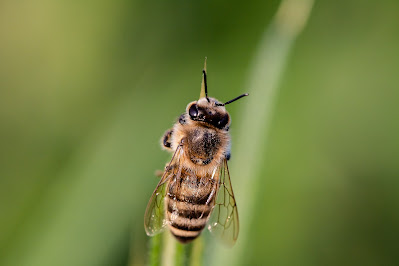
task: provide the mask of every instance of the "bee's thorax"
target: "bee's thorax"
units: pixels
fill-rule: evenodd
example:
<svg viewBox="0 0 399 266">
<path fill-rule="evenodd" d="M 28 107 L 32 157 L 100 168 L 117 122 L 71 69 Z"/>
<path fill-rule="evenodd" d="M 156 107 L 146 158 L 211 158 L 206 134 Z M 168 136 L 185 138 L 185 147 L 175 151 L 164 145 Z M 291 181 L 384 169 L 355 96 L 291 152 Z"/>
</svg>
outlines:
<svg viewBox="0 0 399 266">
<path fill-rule="evenodd" d="M 192 122 L 182 125 L 177 123 L 173 129 L 172 144 L 172 150 L 175 150 L 179 145 L 183 145 L 183 160 L 180 162 L 188 169 L 192 169 L 198 173 L 210 173 L 219 165 L 229 152 L 230 142 L 230 137 L 227 131 L 217 129 L 201 125 L 195 124 Z"/>
</svg>

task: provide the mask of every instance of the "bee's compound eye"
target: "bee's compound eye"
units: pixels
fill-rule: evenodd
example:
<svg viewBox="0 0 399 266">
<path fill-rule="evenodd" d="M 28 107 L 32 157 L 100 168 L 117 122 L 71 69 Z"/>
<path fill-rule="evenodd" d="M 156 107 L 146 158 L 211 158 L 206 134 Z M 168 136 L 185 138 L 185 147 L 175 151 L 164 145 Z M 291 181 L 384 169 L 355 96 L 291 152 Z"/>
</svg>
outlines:
<svg viewBox="0 0 399 266">
<path fill-rule="evenodd" d="M 218 122 L 218 127 L 220 128 L 224 128 L 228 122 L 229 121 L 229 117 L 227 114 L 223 116 Z"/>
<path fill-rule="evenodd" d="M 197 106 L 198 105 L 194 104 L 189 108 L 189 114 L 191 118 L 197 117 L 198 115 L 198 111 Z"/>
</svg>

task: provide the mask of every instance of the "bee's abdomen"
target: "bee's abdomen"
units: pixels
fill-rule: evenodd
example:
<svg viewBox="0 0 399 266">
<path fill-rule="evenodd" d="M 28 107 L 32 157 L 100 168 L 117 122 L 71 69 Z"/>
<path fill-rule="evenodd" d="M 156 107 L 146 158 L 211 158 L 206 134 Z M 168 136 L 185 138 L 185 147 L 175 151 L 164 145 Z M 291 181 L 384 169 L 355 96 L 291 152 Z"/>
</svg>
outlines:
<svg viewBox="0 0 399 266">
<path fill-rule="evenodd" d="M 205 183 L 200 181 L 195 177 L 195 179 L 190 177 L 182 177 L 179 183 L 174 182 L 169 185 L 168 192 L 165 200 L 166 208 L 166 215 L 171 233 L 182 243 L 187 243 L 195 239 L 201 232 L 204 228 L 213 206 L 214 193 L 213 192 L 213 180 L 209 180 Z"/>
<path fill-rule="evenodd" d="M 177 201 L 169 197 L 168 202 L 168 207 L 167 212 L 169 223 L 169 227 L 171 232 L 179 241 L 183 243 L 187 243 L 195 239 L 199 235 L 206 225 L 207 219 L 211 210 L 211 206 L 201 205 L 196 205 L 192 203 L 176 202 Z"/>
</svg>

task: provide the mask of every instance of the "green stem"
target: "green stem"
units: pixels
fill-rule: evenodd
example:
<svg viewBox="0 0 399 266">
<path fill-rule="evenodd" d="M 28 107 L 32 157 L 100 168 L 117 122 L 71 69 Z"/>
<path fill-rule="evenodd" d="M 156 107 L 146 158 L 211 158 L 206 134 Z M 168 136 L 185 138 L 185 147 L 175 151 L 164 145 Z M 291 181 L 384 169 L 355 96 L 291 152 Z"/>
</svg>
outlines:
<svg viewBox="0 0 399 266">
<path fill-rule="evenodd" d="M 161 265 L 164 266 L 171 266 L 175 265 L 175 259 L 176 245 L 176 241 L 168 230 L 163 235 L 164 237 L 162 253 L 162 261 Z"/>
<path fill-rule="evenodd" d="M 176 243 L 175 263 L 176 266 L 186 266 L 187 264 L 187 259 L 186 257 L 187 249 L 186 245 L 180 244 L 181 243 Z"/>
<path fill-rule="evenodd" d="M 199 237 L 193 242 L 190 255 L 191 255 L 190 264 L 190 266 L 199 266 L 203 265 L 203 260 L 202 260 L 204 248 L 203 247 L 203 242 L 202 237 Z"/>
<path fill-rule="evenodd" d="M 148 265 L 152 266 L 156 266 L 160 264 L 161 255 L 162 245 L 162 236 L 163 235 L 159 234 L 150 239 L 150 246 L 149 257 L 149 261 Z"/>
<path fill-rule="evenodd" d="M 148 265 L 153 266 L 161 265 L 164 266 L 201 266 L 203 263 L 202 259 L 203 255 L 203 243 L 201 237 L 197 238 L 193 243 L 187 244 L 182 244 L 175 240 L 169 232 L 165 232 L 164 234 L 160 234 L 155 236 L 151 238 L 150 242 L 149 261 Z"/>
</svg>

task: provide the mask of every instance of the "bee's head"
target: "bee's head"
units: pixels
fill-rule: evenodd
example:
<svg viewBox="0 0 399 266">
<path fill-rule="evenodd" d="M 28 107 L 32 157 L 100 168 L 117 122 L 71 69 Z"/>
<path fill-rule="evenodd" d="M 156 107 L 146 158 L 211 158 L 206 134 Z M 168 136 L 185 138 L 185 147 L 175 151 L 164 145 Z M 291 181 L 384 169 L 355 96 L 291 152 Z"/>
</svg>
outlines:
<svg viewBox="0 0 399 266">
<path fill-rule="evenodd" d="M 197 101 L 192 102 L 187 105 L 186 111 L 190 120 L 195 121 L 204 122 L 213 126 L 220 129 L 225 129 L 229 127 L 230 121 L 230 116 L 223 105 L 217 105 L 220 103 L 216 99 L 212 98 L 202 98 Z"/>
<path fill-rule="evenodd" d="M 203 122 L 213 126 L 217 128 L 222 129 L 228 130 L 230 123 L 230 116 L 226 110 L 225 105 L 229 104 L 249 94 L 245 93 L 231 100 L 224 103 L 220 103 L 214 98 L 208 98 L 207 85 L 206 62 L 206 57 L 205 61 L 203 73 L 203 78 L 201 88 L 200 100 L 192 102 L 187 105 L 186 111 L 189 118 L 193 121 Z"/>
</svg>

